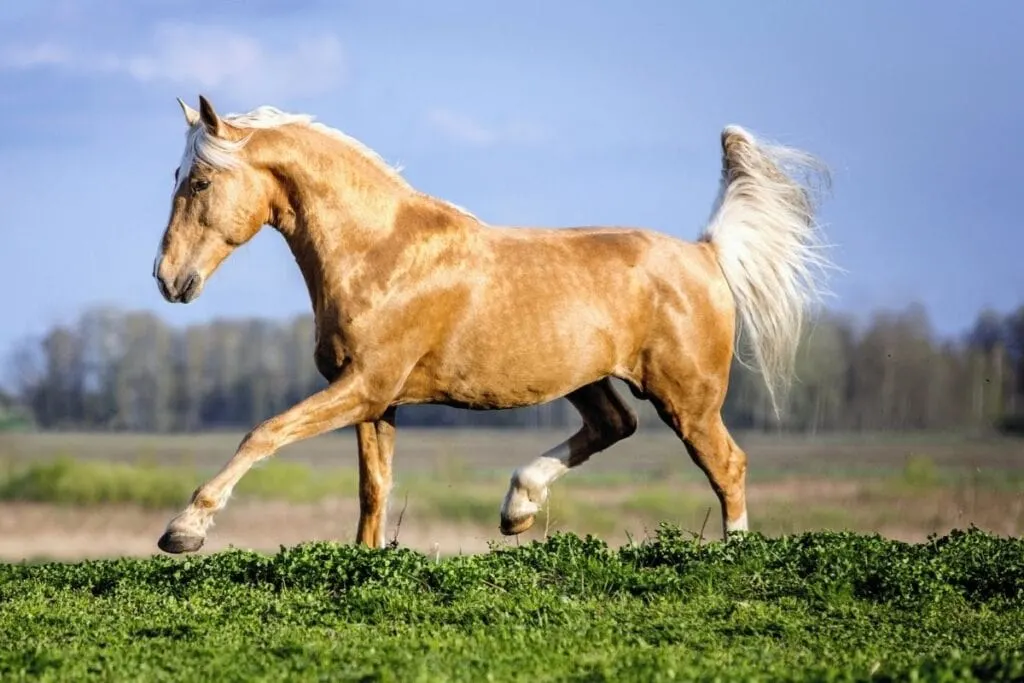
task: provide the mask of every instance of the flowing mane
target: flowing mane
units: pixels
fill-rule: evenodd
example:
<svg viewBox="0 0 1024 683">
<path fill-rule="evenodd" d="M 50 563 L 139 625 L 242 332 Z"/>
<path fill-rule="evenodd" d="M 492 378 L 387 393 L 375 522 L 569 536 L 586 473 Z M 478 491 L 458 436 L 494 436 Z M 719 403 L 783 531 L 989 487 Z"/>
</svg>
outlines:
<svg viewBox="0 0 1024 683">
<path fill-rule="evenodd" d="M 273 106 L 264 105 L 245 113 L 227 114 L 221 118 L 226 124 L 241 130 L 273 129 L 292 124 L 301 125 L 341 141 L 375 163 L 387 176 L 406 187 L 410 187 L 400 173 L 401 168 L 391 166 L 376 152 L 351 136 L 315 120 L 314 115 L 285 112 Z M 180 177 L 186 177 L 188 171 L 197 160 L 219 170 L 232 168 L 239 164 L 238 153 L 248 143 L 251 133 L 238 140 L 228 140 L 210 135 L 203 125 L 193 125 L 186 132 L 186 144 L 180 164 Z"/>
</svg>

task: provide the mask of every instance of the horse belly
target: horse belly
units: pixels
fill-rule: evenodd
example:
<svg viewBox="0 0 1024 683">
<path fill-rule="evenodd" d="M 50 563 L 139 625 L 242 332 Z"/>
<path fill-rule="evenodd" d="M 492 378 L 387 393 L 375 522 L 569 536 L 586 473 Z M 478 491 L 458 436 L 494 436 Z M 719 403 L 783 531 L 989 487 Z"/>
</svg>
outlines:
<svg viewBox="0 0 1024 683">
<path fill-rule="evenodd" d="M 565 315 L 521 315 L 498 327 L 486 328 L 474 325 L 464 329 L 449 346 L 437 375 L 443 385 L 446 400 L 456 404 L 482 408 L 509 408 L 529 406 L 559 398 L 579 387 L 609 375 L 619 373 L 636 347 L 633 330 L 626 324 L 616 324 L 609 312 L 586 306 L 572 309 Z"/>
</svg>

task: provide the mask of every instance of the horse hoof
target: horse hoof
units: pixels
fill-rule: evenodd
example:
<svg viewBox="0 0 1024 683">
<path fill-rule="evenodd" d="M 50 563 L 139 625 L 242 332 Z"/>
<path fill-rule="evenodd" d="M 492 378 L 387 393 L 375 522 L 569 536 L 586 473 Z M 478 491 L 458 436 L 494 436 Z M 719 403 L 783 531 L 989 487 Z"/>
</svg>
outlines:
<svg viewBox="0 0 1024 683">
<path fill-rule="evenodd" d="M 158 547 L 163 551 L 168 553 L 175 554 L 194 552 L 200 549 L 204 543 L 204 537 L 191 535 L 182 532 L 172 531 L 166 531 L 160 538 L 157 543 Z"/>
<path fill-rule="evenodd" d="M 535 515 L 531 514 L 518 519 L 510 520 L 502 517 L 500 526 L 500 530 L 502 534 L 507 536 L 516 535 L 523 533 L 531 528 L 535 521 Z"/>
</svg>

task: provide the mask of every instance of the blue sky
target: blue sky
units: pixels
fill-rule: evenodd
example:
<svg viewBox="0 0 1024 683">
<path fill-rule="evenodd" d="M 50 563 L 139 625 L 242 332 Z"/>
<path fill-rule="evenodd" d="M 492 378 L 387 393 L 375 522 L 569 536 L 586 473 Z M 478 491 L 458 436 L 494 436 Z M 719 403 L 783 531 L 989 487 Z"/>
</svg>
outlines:
<svg viewBox="0 0 1024 683">
<path fill-rule="evenodd" d="M 153 310 L 175 324 L 227 316 L 285 316 L 310 310 L 301 278 L 281 238 L 268 229 L 224 264 L 199 300 L 188 306 L 164 304 L 149 274 L 165 220 L 184 126 L 176 95 L 195 105 L 201 91 L 223 112 L 247 110 L 264 103 L 314 114 L 403 165 L 412 185 L 465 206 L 490 223 L 547 225 L 614 224 L 650 227 L 687 238 L 695 237 L 706 218 L 717 186 L 720 128 L 732 122 L 820 155 L 834 170 L 834 188 L 823 214 L 834 257 L 848 272 L 833 281 L 834 308 L 856 313 L 922 301 L 940 333 L 963 331 L 983 305 L 1006 311 L 1024 301 L 1024 233 L 1019 216 L 1024 110 L 1019 65 L 1024 63 L 1024 2 L 881 2 L 601 2 L 369 2 L 248 0 L 244 3 L 188 0 L 6 0 L 0 7 L 0 207 L 0 291 L 4 291 L 0 349 L 98 303 Z"/>
</svg>

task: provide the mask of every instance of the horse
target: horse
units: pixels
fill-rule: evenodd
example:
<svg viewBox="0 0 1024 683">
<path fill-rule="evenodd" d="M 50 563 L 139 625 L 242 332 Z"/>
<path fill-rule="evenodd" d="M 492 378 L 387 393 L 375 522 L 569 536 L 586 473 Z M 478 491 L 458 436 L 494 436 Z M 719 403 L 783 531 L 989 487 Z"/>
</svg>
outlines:
<svg viewBox="0 0 1024 683">
<path fill-rule="evenodd" d="M 253 465 L 292 443 L 353 425 L 358 441 L 360 513 L 355 543 L 382 548 L 399 406 L 430 403 L 474 410 L 514 409 L 566 398 L 582 417 L 582 426 L 569 438 L 514 470 L 500 508 L 499 532 L 511 536 L 529 530 L 557 478 L 637 431 L 637 415 L 617 392 L 611 378 L 619 378 L 638 399 L 650 401 L 707 478 L 720 503 L 723 535 L 749 530 L 745 490 L 747 457 L 728 432 L 721 415 L 733 358 L 749 363 L 738 343 L 744 338 L 777 416 L 793 377 L 796 350 L 809 310 L 824 294 L 830 267 L 816 213 L 815 177 L 828 181 L 827 167 L 805 151 L 762 141 L 738 124 L 721 129 L 721 178 L 711 214 L 697 240 L 683 240 L 651 229 L 608 226 L 550 228 L 489 225 L 462 207 L 415 189 L 371 148 L 309 116 L 264 105 L 244 114 L 219 115 L 207 97 L 200 95 L 198 111 L 178 99 L 186 121 L 185 147 L 176 171 L 170 213 L 151 272 L 165 301 L 185 304 L 196 300 L 219 265 L 267 224 L 282 234 L 304 278 L 315 319 L 313 359 L 327 386 L 251 429 L 218 472 L 195 489 L 186 507 L 169 521 L 157 547 L 173 554 L 199 551 L 217 512 L 224 508 L 234 487 Z"/>
</svg>

